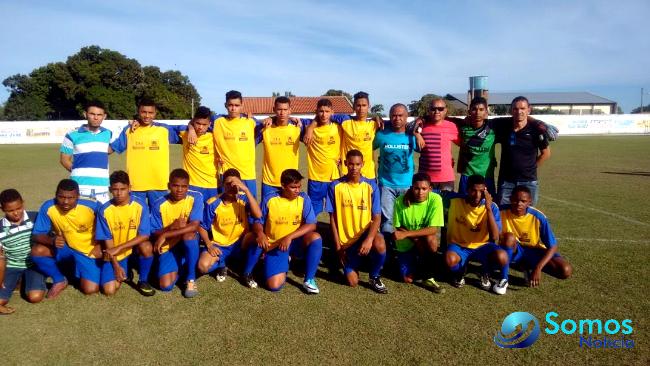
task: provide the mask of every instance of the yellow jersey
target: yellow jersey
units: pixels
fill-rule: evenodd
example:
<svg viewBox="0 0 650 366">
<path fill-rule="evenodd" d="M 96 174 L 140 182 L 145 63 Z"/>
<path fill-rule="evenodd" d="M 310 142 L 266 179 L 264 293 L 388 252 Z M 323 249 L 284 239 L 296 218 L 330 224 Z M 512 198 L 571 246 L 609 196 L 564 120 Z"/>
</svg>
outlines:
<svg viewBox="0 0 650 366">
<path fill-rule="evenodd" d="M 341 158 L 345 159 L 347 152 L 354 149 L 358 150 L 363 154 L 364 164 L 361 172 L 363 176 L 369 179 L 376 179 L 375 165 L 373 155 L 373 142 L 377 129 L 375 121 L 371 120 L 361 121 L 354 120 L 353 117 L 346 115 L 334 115 L 332 118 L 333 121 L 340 123 L 342 132 L 341 141 Z M 347 168 L 342 163 L 341 174 L 347 174 Z"/>
<path fill-rule="evenodd" d="M 255 148 L 256 144 L 260 141 L 259 129 L 262 125 L 254 119 L 240 118 L 229 119 L 223 116 L 213 121 L 213 131 L 216 153 L 222 160 L 222 171 L 232 168 L 236 169 L 240 172 L 242 180 L 251 180 L 256 179 L 256 171 Z"/>
<path fill-rule="evenodd" d="M 557 245 L 557 241 L 546 217 L 542 212 L 532 207 L 528 207 L 526 213 L 522 216 L 517 216 L 511 211 L 509 207 L 505 207 L 501 209 L 502 233 L 513 233 L 520 245 L 533 248 L 546 249 Z"/>
<path fill-rule="evenodd" d="M 178 218 L 183 218 L 189 223 L 195 221 L 201 222 L 203 214 L 203 200 L 200 193 L 193 191 L 189 191 L 184 199 L 177 201 L 172 201 L 168 195 L 161 197 L 155 202 L 151 212 L 151 232 L 153 233 L 169 226 Z M 163 253 L 169 250 L 169 245 L 163 246 Z"/>
<path fill-rule="evenodd" d="M 361 181 L 357 183 L 350 182 L 345 176 L 329 184 L 326 202 L 326 211 L 329 213 L 336 213 L 336 222 L 339 239 L 344 247 L 353 244 L 361 237 L 371 224 L 372 218 L 375 215 L 381 214 L 380 195 L 378 188 L 374 180 L 361 177 Z"/>
<path fill-rule="evenodd" d="M 218 188 L 218 176 L 217 172 L 218 160 L 215 148 L 215 142 L 213 133 L 206 133 L 198 137 L 196 144 L 189 144 L 187 137 L 187 131 L 181 131 L 179 135 L 183 146 L 183 169 L 187 171 L 190 177 L 190 185 L 203 188 Z M 188 126 L 181 126 L 182 129 L 186 129 Z"/>
<path fill-rule="evenodd" d="M 340 177 L 338 163 L 341 157 L 341 126 L 335 123 L 331 123 L 315 127 L 313 131 L 313 141 L 307 148 L 308 175 L 310 180 L 322 182 L 330 182 Z M 314 121 L 310 123 L 318 123 Z"/>
<path fill-rule="evenodd" d="M 211 198 L 207 201 L 202 222 L 202 227 L 207 231 L 212 233 L 212 240 L 222 246 L 229 246 L 235 243 L 248 231 L 249 207 L 245 196 L 238 195 L 236 201 L 232 202 L 226 202 L 221 199 L 220 196 Z"/>
<path fill-rule="evenodd" d="M 284 170 L 289 169 L 298 169 L 299 165 L 299 146 L 301 133 L 301 129 L 290 122 L 287 126 L 277 126 L 275 125 L 265 128 L 262 133 L 262 138 L 264 149 L 263 183 L 272 186 L 277 187 L 281 187 L 281 175 Z"/>
<path fill-rule="evenodd" d="M 128 204 L 121 206 L 114 205 L 112 200 L 104 204 L 98 209 L 96 221 L 96 232 L 95 236 L 96 240 L 112 240 L 115 248 L 139 236 L 144 235 L 149 236 L 151 230 L 149 212 L 148 206 L 136 197 L 132 196 Z M 132 248 L 118 255 L 116 259 L 119 261 L 127 257 L 132 253 Z"/>
<path fill-rule="evenodd" d="M 316 224 L 316 217 L 313 210 L 311 202 L 307 194 L 303 192 L 295 199 L 289 200 L 281 196 L 281 192 L 275 192 L 264 197 L 261 207 L 262 211 L 262 219 L 255 220 L 264 226 L 264 231 L 268 239 L 271 244 L 279 240 L 298 229 L 302 224 Z"/>
<path fill-rule="evenodd" d="M 462 247 L 474 249 L 490 242 L 487 213 L 487 209 L 483 200 L 478 207 L 473 207 L 465 201 L 464 197 L 451 198 L 448 214 L 447 242 L 457 244 Z M 498 227 L 501 229 L 501 221 L 498 207 L 496 203 L 492 203 L 491 209 L 493 213 Z"/>
</svg>

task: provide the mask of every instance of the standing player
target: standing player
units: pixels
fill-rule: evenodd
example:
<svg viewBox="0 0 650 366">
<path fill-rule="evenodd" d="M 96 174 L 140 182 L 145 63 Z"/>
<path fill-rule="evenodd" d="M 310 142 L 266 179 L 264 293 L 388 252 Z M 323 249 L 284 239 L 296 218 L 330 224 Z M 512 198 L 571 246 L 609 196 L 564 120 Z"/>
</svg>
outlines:
<svg viewBox="0 0 650 366">
<path fill-rule="evenodd" d="M 144 202 L 130 194 L 130 180 L 128 174 L 123 171 L 115 171 L 109 176 L 112 200 L 104 204 L 98 209 L 96 221 L 96 231 L 95 238 L 104 243 L 104 261 L 101 274 L 101 284 L 103 292 L 107 295 L 113 295 L 127 278 L 129 257 L 132 253 L 133 248 L 137 248 L 139 255 L 139 280 L 136 288 L 145 296 L 153 296 L 156 292 L 148 283 L 149 274 L 153 261 L 153 252 L 151 243 L 149 242 L 150 226 L 149 210 Z"/>
<path fill-rule="evenodd" d="M 396 251 L 402 277 L 405 283 L 412 283 L 418 271 L 425 279 L 424 284 L 437 293 L 443 293 L 444 289 L 438 284 L 425 267 L 427 257 L 436 253 L 439 246 L 439 229 L 444 225 L 443 214 L 444 209 L 441 196 L 431 191 L 431 186 L 428 174 L 418 173 L 413 176 L 411 186 L 404 195 L 400 195 L 395 201 L 393 222 L 395 230 L 393 235 L 396 241 Z"/>
<path fill-rule="evenodd" d="M 346 156 L 345 162 L 348 172 L 345 176 L 332 182 L 329 187 L 326 208 L 330 216 L 331 227 L 336 251 L 344 267 L 344 273 L 350 286 L 356 287 L 359 279 L 358 270 L 362 257 L 370 255 L 371 267 L 369 275 L 369 283 L 373 290 L 383 294 L 387 293 L 387 289 L 380 278 L 380 273 L 386 258 L 386 246 L 382 235 L 378 235 L 381 218 L 381 209 L 378 189 L 374 181 L 363 176 L 361 172 L 364 165 L 363 154 L 358 150 L 350 150 Z"/>
<path fill-rule="evenodd" d="M 156 238 L 154 250 L 159 256 L 158 276 L 160 289 L 166 292 L 172 290 L 179 276 L 179 268 L 183 267 L 186 280 L 183 296 L 190 298 L 199 294 L 195 283 L 196 275 L 196 270 L 199 254 L 199 246 L 197 234 L 201 222 L 203 209 L 202 197 L 199 193 L 189 190 L 189 174 L 182 169 L 175 169 L 170 173 L 168 186 L 169 194 L 160 198 L 155 202 L 151 215 L 151 226 L 152 236 Z M 184 245 L 177 245 L 182 241 Z"/>
<path fill-rule="evenodd" d="M 282 172 L 281 179 L 282 189 L 268 194 L 262 201 L 262 217 L 253 224 L 253 230 L 254 236 L 250 237 L 251 241 L 247 245 L 251 248 L 250 252 L 255 254 L 249 258 L 257 258 L 264 251 L 264 271 L 267 288 L 272 291 L 279 291 L 286 281 L 286 275 L 289 269 L 289 256 L 300 257 L 305 257 L 305 273 L 303 287 L 308 294 L 316 294 L 320 292 L 315 279 L 322 252 L 322 239 L 316 231 L 316 218 L 309 197 L 301 189 L 302 176 L 296 169 L 288 169 Z M 248 266 L 247 271 L 253 269 Z"/>
<path fill-rule="evenodd" d="M 17 284 L 21 281 L 24 287 L 27 300 L 31 303 L 36 303 L 42 301 L 46 291 L 45 279 L 41 273 L 35 270 L 30 257 L 31 244 L 30 240 L 34 219 L 33 215 L 29 215 L 24 209 L 24 202 L 19 192 L 14 189 L 8 189 L 0 192 L 0 206 L 5 216 L 0 222 L 0 315 L 13 313 L 15 310 L 7 305 Z"/>
<path fill-rule="evenodd" d="M 113 132 L 100 126 L 107 115 L 103 104 L 95 101 L 87 103 L 84 114 L 87 123 L 66 135 L 60 149 L 60 164 L 71 173 L 70 178 L 74 180 L 79 184 L 81 196 L 93 198 L 103 203 L 109 200 L 108 189 L 109 162 L 108 157 L 108 148 Z"/>
<path fill-rule="evenodd" d="M 511 205 L 502 207 L 501 212 L 501 217 L 503 225 L 501 241 L 501 245 L 506 251 L 511 259 L 512 264 L 522 264 L 529 286 L 534 287 L 540 285 L 543 269 L 558 279 L 566 279 L 572 275 L 572 267 L 568 261 L 558 253 L 558 245 L 546 216 L 540 211 L 531 206 L 532 196 L 528 186 L 518 186 L 513 189 L 511 197 Z"/>
<path fill-rule="evenodd" d="M 448 248 L 445 254 L 446 264 L 455 276 L 452 284 L 456 287 L 462 287 L 465 283 L 464 275 L 467 264 L 470 260 L 476 260 L 482 264 L 482 273 L 480 277 L 481 288 L 489 290 L 491 285 L 489 274 L 489 265 L 495 265 L 501 269 L 501 280 L 494 284 L 493 291 L 498 294 L 505 295 L 508 283 L 509 259 L 507 253 L 496 244 L 501 226 L 499 211 L 486 187 L 484 178 L 478 175 L 469 176 L 467 195 L 451 199 L 448 215 L 448 223 L 447 238 Z"/>
<path fill-rule="evenodd" d="M 132 183 L 132 194 L 144 201 L 146 201 L 151 209 L 156 200 L 166 194 L 166 182 L 169 171 L 169 145 L 177 143 L 178 137 L 175 129 L 165 124 L 154 122 L 157 113 L 155 103 L 148 99 L 143 99 L 138 104 L 138 121 L 139 125 L 137 129 L 133 129 L 129 126 L 125 127 L 118 138 L 110 144 L 109 152 L 121 153 L 126 151 L 126 169 Z"/>
<path fill-rule="evenodd" d="M 57 262 L 62 262 L 71 256 L 74 260 L 75 272 L 80 281 L 80 289 L 85 294 L 93 294 L 99 292 L 102 261 L 101 247 L 94 241 L 95 223 L 95 213 L 98 207 L 97 201 L 79 198 L 79 184 L 71 179 L 64 179 L 59 182 L 54 199 L 46 201 L 40 208 L 32 233 L 34 244 L 31 251 L 32 259 L 39 271 L 45 275 L 52 278 L 54 283 L 48 293 L 48 298 L 53 298 L 59 295 L 67 285 L 67 281 L 57 266 Z"/>
<path fill-rule="evenodd" d="M 249 218 L 258 219 L 262 218 L 262 213 L 253 193 L 242 182 L 238 171 L 232 168 L 225 171 L 223 175 L 223 183 L 224 191 L 220 196 L 211 198 L 206 205 L 201 226 L 199 231 L 206 246 L 199 259 L 198 266 L 199 270 L 203 275 L 217 270 L 216 278 L 218 282 L 226 281 L 227 271 L 227 262 L 230 257 L 240 256 L 242 252 L 242 243 L 248 242 L 247 238 L 252 235 L 249 231 Z M 256 286 L 251 277 L 244 276 L 248 285 L 252 288 Z M 246 262 L 252 261 L 254 267 L 257 257 L 251 259 L 247 257 Z"/>
</svg>

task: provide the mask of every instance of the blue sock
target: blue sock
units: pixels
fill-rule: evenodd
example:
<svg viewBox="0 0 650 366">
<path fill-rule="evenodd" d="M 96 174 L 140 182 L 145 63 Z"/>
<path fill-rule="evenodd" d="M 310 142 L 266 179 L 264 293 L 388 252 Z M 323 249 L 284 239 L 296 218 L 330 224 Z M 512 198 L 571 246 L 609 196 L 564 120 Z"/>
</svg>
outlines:
<svg viewBox="0 0 650 366">
<path fill-rule="evenodd" d="M 318 238 L 310 243 L 307 248 L 306 255 L 306 259 L 305 280 L 314 279 L 318 268 L 322 253 L 322 239 Z"/>
<path fill-rule="evenodd" d="M 247 249 L 246 261 L 244 271 L 244 275 L 250 275 L 255 267 L 262 252 L 262 249 L 258 246 L 256 242 L 252 242 Z"/>
<path fill-rule="evenodd" d="M 505 247 L 507 248 L 502 247 L 501 249 L 502 249 L 506 252 L 508 259 L 506 265 L 504 265 L 501 269 L 502 279 L 506 279 L 507 280 L 509 276 L 509 270 L 511 259 L 513 255 L 513 250 L 514 249 Z"/>
<path fill-rule="evenodd" d="M 153 256 L 147 257 L 139 256 L 139 282 L 148 282 L 149 275 L 153 262 L 154 258 Z"/>
<path fill-rule="evenodd" d="M 196 268 L 198 263 L 199 255 L 199 246 L 198 239 L 193 239 L 191 240 L 184 240 L 184 250 L 185 264 L 187 267 L 187 280 L 196 280 Z"/>
<path fill-rule="evenodd" d="M 48 277 L 52 277 L 54 283 L 65 281 L 65 278 L 58 268 L 55 260 L 53 257 L 41 256 L 32 256 L 32 260 L 36 265 L 39 271 Z"/>
<path fill-rule="evenodd" d="M 371 263 L 371 268 L 369 274 L 370 278 L 376 278 L 380 276 L 380 273 L 386 258 L 386 252 L 378 253 L 375 249 L 371 249 L 370 255 Z"/>
</svg>

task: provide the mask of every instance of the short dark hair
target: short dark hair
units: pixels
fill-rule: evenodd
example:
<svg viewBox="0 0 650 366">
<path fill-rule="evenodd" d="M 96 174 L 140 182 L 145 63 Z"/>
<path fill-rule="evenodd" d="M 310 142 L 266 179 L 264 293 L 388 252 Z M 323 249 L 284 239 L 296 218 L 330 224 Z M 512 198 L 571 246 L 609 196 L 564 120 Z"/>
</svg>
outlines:
<svg viewBox="0 0 650 366">
<path fill-rule="evenodd" d="M 194 114 L 194 118 L 202 119 L 209 118 L 212 114 L 211 110 L 208 107 L 204 106 L 200 106 L 196 111 Z"/>
<path fill-rule="evenodd" d="M 289 98 L 285 96 L 279 96 L 275 98 L 274 103 L 274 107 L 278 105 L 276 104 L 290 104 L 291 103 Z"/>
<path fill-rule="evenodd" d="M 467 186 L 468 187 L 470 187 L 477 184 L 481 184 L 485 185 L 486 183 L 485 179 L 483 176 L 479 175 L 472 175 L 468 177 Z"/>
<path fill-rule="evenodd" d="M 412 178 L 412 185 L 414 185 L 418 182 L 424 181 L 428 183 L 430 188 L 431 184 L 429 174 L 420 172 L 415 174 Z M 413 191 L 412 187 L 409 187 L 407 191 L 404 195 L 403 200 L 405 207 L 410 207 L 411 203 L 415 202 L 415 195 Z"/>
<path fill-rule="evenodd" d="M 241 179 L 241 177 L 240 173 L 237 169 L 233 168 L 228 168 L 223 174 L 223 178 L 222 178 L 225 182 L 225 179 L 231 176 L 234 176 Z"/>
<path fill-rule="evenodd" d="M 357 156 L 362 158 L 363 161 L 363 155 L 360 151 L 356 149 L 352 149 L 346 153 L 346 160 L 348 160 L 352 157 Z"/>
<path fill-rule="evenodd" d="M 243 100 L 241 92 L 234 90 L 230 90 L 225 94 L 225 98 L 226 102 L 233 99 L 238 99 Z"/>
<path fill-rule="evenodd" d="M 431 183 L 431 181 L 430 176 L 426 173 L 419 172 L 419 173 L 414 174 L 412 178 L 412 184 L 415 184 L 416 182 L 425 181 Z"/>
<path fill-rule="evenodd" d="M 359 91 L 353 95 L 353 103 L 357 103 L 355 102 L 359 99 L 365 99 L 369 101 L 369 94 L 365 92 L 361 91 Z"/>
<path fill-rule="evenodd" d="M 11 188 L 9 189 L 3 190 L 0 194 L 0 206 L 4 207 L 5 204 L 12 202 L 18 201 L 22 201 L 23 200 L 21 195 L 20 194 L 16 189 Z"/>
<path fill-rule="evenodd" d="M 77 182 L 71 179 L 62 179 L 58 184 L 56 190 L 57 194 L 60 191 L 75 191 L 78 195 L 79 193 L 79 186 Z"/>
<path fill-rule="evenodd" d="M 86 102 L 84 110 L 85 111 L 87 112 L 90 107 L 94 107 L 102 109 L 105 113 L 106 111 L 105 105 L 101 102 L 96 100 L 93 100 L 91 101 Z"/>
<path fill-rule="evenodd" d="M 175 179 L 184 179 L 189 181 L 189 174 L 184 169 L 178 168 L 173 170 L 172 170 L 169 176 L 169 182 L 170 182 Z"/>
<path fill-rule="evenodd" d="M 321 107 L 328 107 L 332 108 L 332 103 L 330 99 L 326 98 L 321 98 L 317 103 L 317 109 Z"/>
<path fill-rule="evenodd" d="M 402 107 L 400 108 L 404 108 L 408 115 L 408 110 L 407 106 L 401 103 L 397 103 L 393 105 L 392 105 L 390 109 L 389 110 L 389 114 L 393 112 L 396 109 Z"/>
<path fill-rule="evenodd" d="M 474 98 L 473 98 L 470 103 L 470 109 L 475 106 L 481 104 L 483 104 L 487 109 L 488 105 L 487 100 L 483 97 L 479 96 Z"/>
<path fill-rule="evenodd" d="M 511 197 L 520 192 L 528 193 L 529 197 L 532 197 L 532 193 L 530 189 L 527 186 L 519 185 L 512 190 Z"/>
<path fill-rule="evenodd" d="M 287 169 L 282 172 L 281 177 L 281 185 L 287 185 L 293 183 L 299 182 L 304 178 L 298 170 L 294 169 Z"/>
<path fill-rule="evenodd" d="M 515 104 L 522 101 L 526 102 L 527 105 L 530 106 L 530 104 L 527 98 L 523 96 L 518 96 L 514 98 L 511 103 L 511 108 L 515 106 Z"/>
<path fill-rule="evenodd" d="M 130 180 L 129 176 L 126 172 L 121 170 L 117 170 L 117 171 L 112 172 L 109 178 L 109 184 L 112 185 L 118 183 L 127 184 L 125 185 L 130 185 Z"/>
<path fill-rule="evenodd" d="M 143 97 L 145 98 L 141 98 L 137 103 L 137 105 L 138 109 L 143 106 L 152 106 L 155 108 L 157 108 L 156 103 L 151 98 Z"/>
</svg>

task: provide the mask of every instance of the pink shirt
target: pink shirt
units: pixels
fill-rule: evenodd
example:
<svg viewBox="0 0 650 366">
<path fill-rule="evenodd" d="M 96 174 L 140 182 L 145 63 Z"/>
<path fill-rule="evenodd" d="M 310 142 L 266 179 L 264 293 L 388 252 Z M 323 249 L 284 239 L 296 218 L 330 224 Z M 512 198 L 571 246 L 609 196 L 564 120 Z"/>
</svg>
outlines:
<svg viewBox="0 0 650 366">
<path fill-rule="evenodd" d="M 421 134 L 426 144 L 425 148 L 421 152 L 419 162 L 419 172 L 423 172 L 428 174 L 432 182 L 436 183 L 445 182 L 450 182 L 455 180 L 455 174 L 452 161 L 451 143 L 459 144 L 459 135 L 458 130 L 455 124 L 444 119 L 440 124 L 436 125 L 429 123 L 424 124 Z"/>
</svg>

